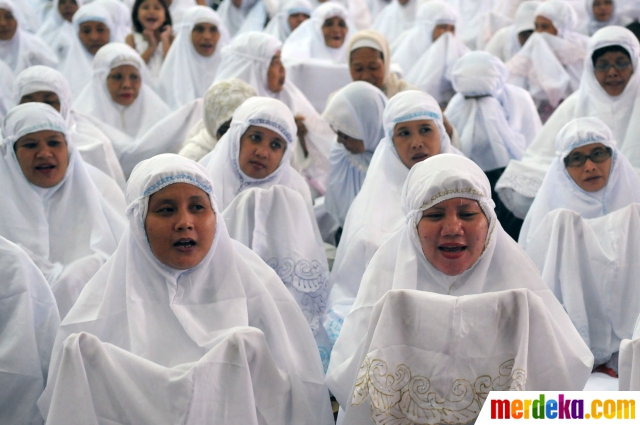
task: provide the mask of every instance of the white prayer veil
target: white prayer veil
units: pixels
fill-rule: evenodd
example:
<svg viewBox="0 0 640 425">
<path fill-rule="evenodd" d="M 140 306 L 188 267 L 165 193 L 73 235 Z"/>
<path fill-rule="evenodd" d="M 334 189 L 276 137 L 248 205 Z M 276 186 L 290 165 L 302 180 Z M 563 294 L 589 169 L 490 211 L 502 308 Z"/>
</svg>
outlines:
<svg viewBox="0 0 640 425">
<path fill-rule="evenodd" d="M 120 0 L 92 0 L 92 3 L 99 5 L 106 9 L 109 12 L 113 26 L 109 28 L 114 32 L 111 35 L 111 41 L 118 42 L 125 42 L 125 38 L 132 30 L 132 18 L 130 9 Z"/>
<path fill-rule="evenodd" d="M 624 1 L 618 0 L 612 0 L 613 10 L 609 20 L 603 22 L 596 20 L 593 11 L 593 4 L 595 0 L 584 0 L 584 3 L 588 18 L 588 20 L 582 24 L 580 29 L 582 33 L 590 36 L 600 29 L 612 25 L 621 25 L 620 15 L 618 17 L 618 12 L 620 9 L 616 7 L 616 3 L 624 4 Z"/>
<path fill-rule="evenodd" d="M 341 404 L 346 404 L 359 366 L 357 356 L 358 348 L 363 341 L 374 305 L 391 289 L 409 289 L 448 295 L 458 296 L 525 288 L 540 296 L 558 323 L 567 339 L 579 366 L 574 372 L 581 371 L 583 375 L 590 370 L 593 358 L 558 302 L 542 280 L 534 265 L 524 252 L 502 228 L 495 214 L 489 181 L 477 165 L 463 156 L 445 154 L 432 157 L 414 166 L 409 173 L 402 191 L 402 200 L 405 222 L 380 248 L 371 260 L 363 277 L 361 287 L 352 309 L 344 322 L 340 336 L 334 348 L 327 376 L 327 385 Z M 454 198 L 463 198 L 477 201 L 489 223 L 482 253 L 472 266 L 457 276 L 449 276 L 436 269 L 426 258 L 423 252 L 417 228 L 424 211 L 442 202 Z"/>
<path fill-rule="evenodd" d="M 327 1 L 316 8 L 312 13 L 311 18 L 300 24 L 296 30 L 292 32 L 285 42 L 282 48 L 282 55 L 283 61 L 292 60 L 297 61 L 307 59 L 326 60 L 338 63 L 344 63 L 346 59 L 349 40 L 355 29 L 349 18 L 349 12 L 342 4 L 331 1 Z M 333 48 L 326 45 L 322 30 L 325 20 L 335 17 L 339 17 L 343 19 L 347 26 L 347 32 L 343 43 L 340 48 Z"/>
<path fill-rule="evenodd" d="M 38 36 L 47 43 L 50 48 L 54 51 L 60 60 L 63 60 L 68 52 L 69 47 L 74 37 L 77 38 L 77 34 L 72 23 L 65 20 L 59 10 L 59 0 L 53 0 L 51 9 L 36 34 Z M 84 0 L 76 0 L 78 7 L 82 7 Z"/>
<path fill-rule="evenodd" d="M 285 1 L 281 1 L 278 8 L 278 12 L 270 21 L 265 28 L 263 32 L 274 36 L 284 43 L 292 31 L 288 21 L 289 16 L 298 13 L 303 13 L 311 16 L 313 8 L 309 0 L 287 0 Z"/>
<path fill-rule="evenodd" d="M 8 111 L 12 105 L 13 102 L 14 92 L 13 82 L 15 77 L 14 74 L 7 64 L 2 60 L 0 60 L 0 120 L 4 118 L 4 116 Z"/>
<path fill-rule="evenodd" d="M 389 3 L 383 0 L 384 6 L 376 16 L 371 28 L 383 34 L 390 44 L 393 44 L 403 32 L 409 30 L 417 19 L 416 14 L 418 7 L 419 0 L 408 0 L 407 4 L 401 5 L 398 0 L 393 0 Z"/>
<path fill-rule="evenodd" d="M 252 14 L 261 15 L 261 10 L 264 14 L 265 19 L 267 17 L 261 0 L 242 0 L 240 8 L 238 8 L 229 0 L 223 0 L 217 12 L 228 31 L 231 37 L 233 37 L 240 33 L 243 26 L 244 22 L 250 18 Z M 253 30 L 260 30 L 263 28 L 250 28 Z M 264 26 L 264 19 L 262 22 Z"/>
<path fill-rule="evenodd" d="M 186 10 L 176 36 L 162 66 L 157 85 L 157 92 L 171 108 L 175 109 L 193 100 L 203 97 L 206 91 L 213 81 L 222 58 L 221 50 L 229 43 L 229 36 L 218 15 L 210 7 L 200 6 L 195 6 Z M 201 23 L 208 23 L 216 26 L 220 34 L 214 53 L 208 57 L 204 57 L 196 51 L 192 41 L 192 32 L 195 26 Z"/>
<path fill-rule="evenodd" d="M 58 60 L 55 54 L 43 40 L 23 28 L 26 22 L 22 14 L 21 6 L 17 6 L 12 0 L 0 0 L 0 9 L 10 10 L 17 22 L 17 28 L 15 34 L 11 40 L 4 40 L 0 41 L 0 60 L 3 60 L 11 69 L 14 74 L 17 74 L 27 67 L 40 64 L 50 66 L 55 68 L 58 64 Z"/>
<path fill-rule="evenodd" d="M 147 83 L 149 77 L 147 69 L 138 53 L 125 43 L 109 43 L 101 48 L 96 54 L 93 61 L 93 76 L 90 82 L 82 91 L 75 101 L 73 107 L 123 132 L 132 137 L 136 137 L 141 135 L 159 121 L 170 113 L 169 108 Z M 131 65 L 139 71 L 142 81 L 138 96 L 130 106 L 124 106 L 114 102 L 107 88 L 107 78 L 111 70 L 122 65 Z"/>
<path fill-rule="evenodd" d="M 0 189 L 7 200 L 0 209 L 0 234 L 25 249 L 42 270 L 52 287 L 62 318 L 66 314 L 84 285 L 115 250 L 124 229 L 124 201 L 120 190 L 115 182 L 82 160 L 73 144 L 63 117 L 51 106 L 41 103 L 28 103 L 12 108 L 5 118 L 3 128 L 4 140 L 1 146 Z M 17 159 L 14 146 L 18 139 L 28 134 L 45 130 L 51 130 L 64 134 L 69 154 L 67 170 L 61 182 L 50 188 L 37 187 L 27 180 Z"/>
<path fill-rule="evenodd" d="M 546 215 L 555 209 L 564 208 L 577 212 L 586 219 L 599 217 L 624 207 L 634 202 L 640 202 L 640 178 L 623 153 L 618 150 L 612 132 L 600 119 L 593 117 L 584 117 L 573 120 L 565 125 L 556 138 L 556 156 L 549 169 L 526 217 L 519 238 L 520 245 L 524 248 Z M 607 185 L 601 190 L 594 192 L 588 192 L 580 188 L 567 171 L 564 160 L 574 148 L 597 143 L 612 149 L 611 165 Z"/>
<path fill-rule="evenodd" d="M 342 144 L 335 141 L 331 151 L 329 176 L 325 201 L 327 211 L 343 226 L 350 206 L 363 184 L 373 154 L 380 141 L 384 136 L 384 131 L 382 126 L 384 109 L 387 103 L 384 93 L 369 83 L 362 81 L 358 81 L 350 84 L 335 94 L 329 103 L 323 114 L 334 130 L 339 131 L 354 139 L 363 140 L 365 152 L 356 154 L 349 152 Z"/>
<path fill-rule="evenodd" d="M 526 31 L 531 31 L 535 30 L 535 12 L 541 1 L 523 1 L 519 6 L 516 13 L 514 24 L 497 31 L 486 46 L 485 50 L 501 59 L 505 63 L 514 56 L 522 47 L 518 38 L 518 33 Z"/>
<path fill-rule="evenodd" d="M 230 238 L 214 193 L 213 184 L 204 168 L 192 161 L 174 154 L 162 154 L 138 164 L 131 174 L 127 187 L 128 217 L 129 224 L 114 255 L 88 284 L 77 303 L 61 325 L 54 346 L 47 388 L 39 401 L 40 411 L 47 417 L 61 361 L 63 344 L 69 335 L 80 332 L 87 332 L 108 343 L 164 367 L 173 367 L 198 361 L 218 344 L 220 336 L 232 328 L 250 326 L 262 330 L 280 373 L 289 379 L 293 388 L 302 389 L 291 409 L 299 403 L 317 423 L 328 423 L 330 409 L 319 356 L 310 330 L 299 308 L 274 271 L 252 251 Z M 188 184 L 200 189 L 208 196 L 216 216 L 215 235 L 210 249 L 200 263 L 188 270 L 175 270 L 161 263 L 151 251 L 145 228 L 149 199 L 155 193 L 174 183 Z M 261 391 L 269 391 L 266 381 Z"/>
<path fill-rule="evenodd" d="M 490 53 L 477 51 L 468 53 L 455 63 L 452 73 L 452 84 L 457 93 L 448 105 L 445 114 L 450 122 L 459 132 L 462 152 L 485 171 L 506 167 L 509 160 L 521 158 L 527 146 L 533 139 L 542 126 L 534 104 L 529 94 L 523 89 L 506 83 L 508 72 L 504 63 Z"/>
<path fill-rule="evenodd" d="M 259 97 L 253 97 L 246 100 L 234 113 L 230 128 L 224 136 L 220 139 L 216 148 L 199 162 L 205 166 L 215 185 L 215 194 L 223 211 L 241 191 L 251 187 L 269 188 L 277 184 L 286 186 L 301 193 L 304 199 L 311 205 L 311 196 L 305 181 L 291 166 L 289 160 L 294 143 L 296 131 L 295 121 L 291 112 L 286 105 L 275 99 Z M 266 128 L 277 133 L 286 144 L 283 156 L 276 170 L 267 177 L 260 179 L 251 178 L 242 171 L 239 164 L 240 140 L 248 128 L 253 125 Z"/>
</svg>

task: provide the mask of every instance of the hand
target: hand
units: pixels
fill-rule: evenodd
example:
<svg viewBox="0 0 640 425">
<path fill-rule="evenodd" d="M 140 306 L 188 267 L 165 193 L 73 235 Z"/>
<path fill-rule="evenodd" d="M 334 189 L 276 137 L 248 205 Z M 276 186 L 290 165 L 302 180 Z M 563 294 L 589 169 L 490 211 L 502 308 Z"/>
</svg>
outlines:
<svg viewBox="0 0 640 425">
<path fill-rule="evenodd" d="M 158 41 L 155 36 L 154 31 L 152 30 L 145 29 L 142 34 L 144 38 L 149 44 L 150 48 L 154 49 L 158 46 Z"/>
<path fill-rule="evenodd" d="M 304 123 L 305 117 L 299 115 L 294 117 L 297 128 L 297 136 L 303 151 L 305 157 L 309 156 L 308 155 L 308 151 L 306 145 L 305 137 L 308 133 L 308 129 Z"/>
<path fill-rule="evenodd" d="M 163 29 L 160 35 L 160 40 L 167 46 L 170 42 L 171 37 L 172 33 L 172 29 L 170 25 L 166 25 Z"/>
</svg>

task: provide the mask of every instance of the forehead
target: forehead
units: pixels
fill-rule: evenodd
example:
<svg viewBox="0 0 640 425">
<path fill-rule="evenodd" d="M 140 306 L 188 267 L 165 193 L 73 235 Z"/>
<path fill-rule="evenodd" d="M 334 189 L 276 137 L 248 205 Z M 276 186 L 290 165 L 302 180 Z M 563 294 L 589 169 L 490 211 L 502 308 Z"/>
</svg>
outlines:
<svg viewBox="0 0 640 425">
<path fill-rule="evenodd" d="M 622 52 L 618 51 L 609 51 L 604 54 L 598 58 L 596 62 L 609 62 L 628 61 L 629 59 L 627 55 Z"/>
<path fill-rule="evenodd" d="M 175 183 L 165 187 L 162 189 L 150 195 L 149 202 L 170 202 L 172 201 L 177 202 L 193 198 L 201 198 L 208 199 L 208 194 L 203 190 L 191 184 L 185 183 Z"/>
<path fill-rule="evenodd" d="M 18 139 L 17 143 L 28 140 L 40 140 L 52 138 L 65 138 L 63 133 L 51 130 L 42 130 L 27 134 Z"/>
<path fill-rule="evenodd" d="M 27 97 L 40 97 L 49 98 L 53 97 L 58 98 L 57 94 L 51 91 L 35 91 L 37 92 L 28 93 L 23 95 L 23 98 Z"/>
<path fill-rule="evenodd" d="M 597 148 L 605 149 L 606 147 L 604 144 L 600 143 L 593 143 L 585 145 L 576 148 L 571 151 L 570 154 L 580 153 L 587 154 L 588 154 L 593 150 Z"/>
<path fill-rule="evenodd" d="M 101 26 L 107 28 L 108 28 L 103 22 L 99 21 L 88 20 L 90 21 L 85 21 L 79 24 L 79 28 L 81 29 L 88 28 L 96 28 Z"/>
<path fill-rule="evenodd" d="M 425 125 L 430 126 L 435 125 L 434 120 L 423 119 L 421 120 L 415 120 L 397 123 L 395 127 L 396 130 L 402 128 L 418 128 Z"/>
<path fill-rule="evenodd" d="M 376 61 L 381 59 L 382 53 L 379 51 L 370 47 L 361 47 L 351 52 L 351 62 L 362 61 L 362 62 L 371 61 Z"/>
<path fill-rule="evenodd" d="M 121 65 L 116 67 L 115 67 L 110 70 L 110 74 L 121 73 L 134 73 L 138 74 L 139 73 L 136 67 L 135 67 L 131 65 Z"/>
<path fill-rule="evenodd" d="M 460 197 L 456 198 L 452 198 L 439 203 L 428 209 L 427 211 L 433 209 L 439 209 L 456 208 L 454 209 L 463 208 L 476 208 L 480 209 L 478 202 L 472 199 Z"/>
<path fill-rule="evenodd" d="M 276 132 L 268 128 L 254 125 L 250 125 L 247 129 L 245 133 L 246 134 L 252 133 L 250 134 L 258 133 L 262 134 L 266 139 L 282 139 L 282 136 Z"/>
</svg>

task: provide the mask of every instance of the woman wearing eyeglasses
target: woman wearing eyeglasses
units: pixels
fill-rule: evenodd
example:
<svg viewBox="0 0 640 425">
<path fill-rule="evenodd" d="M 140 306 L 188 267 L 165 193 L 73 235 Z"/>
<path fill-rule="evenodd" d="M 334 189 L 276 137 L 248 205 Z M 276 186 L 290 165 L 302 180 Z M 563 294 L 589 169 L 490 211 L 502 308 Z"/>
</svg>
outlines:
<svg viewBox="0 0 640 425">
<path fill-rule="evenodd" d="M 520 245 L 525 249 L 547 214 L 556 209 L 563 208 L 579 213 L 583 218 L 589 219 L 603 216 L 635 202 L 640 202 L 640 179 L 626 157 L 618 150 L 616 142 L 610 129 L 602 120 L 592 117 L 584 117 L 573 120 L 564 126 L 556 138 L 556 156 L 525 219 L 519 238 Z"/>
</svg>

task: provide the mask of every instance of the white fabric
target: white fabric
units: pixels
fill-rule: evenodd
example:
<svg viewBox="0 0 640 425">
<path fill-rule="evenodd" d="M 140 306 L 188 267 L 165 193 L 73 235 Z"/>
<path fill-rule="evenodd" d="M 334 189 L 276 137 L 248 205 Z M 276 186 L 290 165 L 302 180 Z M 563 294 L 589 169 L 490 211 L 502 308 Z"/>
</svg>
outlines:
<svg viewBox="0 0 640 425">
<path fill-rule="evenodd" d="M 43 417 L 51 416 L 51 423 L 87 423 L 81 419 L 75 422 L 73 406 L 90 413 L 93 403 L 78 403 L 67 382 L 78 376 L 76 368 L 69 369 L 69 335 L 84 331 L 132 355 L 113 372 L 124 368 L 144 374 L 140 379 L 128 380 L 117 385 L 117 394 L 124 394 L 124 404 L 131 394 L 140 394 L 136 385 L 157 389 L 166 387 L 161 368 L 175 368 L 181 376 L 196 362 L 217 357 L 218 347 L 224 335 L 243 328 L 254 334 L 265 334 L 256 356 L 273 357 L 264 381 L 255 383 L 260 392 L 269 392 L 272 386 L 290 389 L 278 394 L 265 412 L 244 416 L 253 408 L 248 386 L 239 386 L 243 395 L 228 403 L 214 404 L 219 395 L 224 401 L 227 384 L 204 385 L 202 394 L 189 395 L 190 384 L 156 397 L 143 397 L 160 409 L 160 416 L 155 416 L 156 408 L 133 410 L 140 420 L 128 418 L 128 409 L 117 409 L 116 398 L 102 399 L 102 383 L 93 393 L 99 414 L 106 411 L 115 422 L 133 421 L 139 423 L 184 422 L 184 410 L 191 404 L 195 404 L 193 423 L 237 423 L 232 418 L 252 416 L 251 424 L 261 423 L 273 412 L 278 417 L 302 418 L 315 424 L 332 424 L 331 411 L 319 356 L 311 333 L 300 309 L 274 271 L 249 249 L 230 239 L 207 172 L 191 160 L 171 154 L 157 156 L 138 165 L 128 182 L 127 191 L 129 225 L 114 255 L 86 287 L 77 303 L 62 324 L 56 337 L 46 389 L 38 404 Z M 173 183 L 191 184 L 207 193 L 216 216 L 215 236 L 211 248 L 199 264 L 187 270 L 176 270 L 163 265 L 151 252 L 144 225 L 150 196 Z M 240 369 L 229 370 L 224 377 L 234 376 L 248 384 L 246 375 L 235 375 Z M 200 380 L 216 376 L 214 367 L 211 373 L 201 373 Z M 205 417 L 209 407 L 221 417 Z M 78 385 L 84 400 L 92 395 L 81 391 L 86 384 Z M 228 417 L 218 408 L 232 407 Z M 233 362 L 230 353 L 218 359 Z M 161 385 L 152 377 L 159 375 Z M 149 365 L 137 367 L 132 362 Z M 236 351 L 243 344 L 238 340 Z"/>
<path fill-rule="evenodd" d="M 348 12 L 342 4 L 330 1 L 327 1 L 315 9 L 312 14 L 310 19 L 306 20 L 293 31 L 284 43 L 282 50 L 282 58 L 285 63 L 290 60 L 297 61 L 308 59 L 325 60 L 333 62 L 342 63 L 346 62 L 347 48 L 350 38 L 355 32 L 355 28 L 349 18 Z M 326 45 L 322 30 L 325 20 L 335 17 L 339 17 L 343 19 L 347 26 L 347 32 L 343 43 L 340 48 L 333 48 Z"/>
<path fill-rule="evenodd" d="M 169 11 L 171 16 L 172 24 L 172 28 L 176 28 L 182 24 L 184 17 L 184 15 L 188 9 L 198 5 L 197 0 L 173 0 L 169 6 Z"/>
<path fill-rule="evenodd" d="M 65 122 L 61 115 L 50 106 L 42 103 L 28 103 L 12 108 L 5 118 L 3 128 L 4 140 L 1 146 L 0 190 L 6 200 L 0 209 L 0 235 L 21 246 L 41 269 L 52 287 L 61 317 L 66 315 L 86 283 L 115 250 L 125 225 L 123 194 L 114 181 L 82 160 L 69 137 Z M 56 186 L 46 189 L 34 186 L 24 176 L 14 151 L 14 144 L 21 136 L 43 130 L 59 131 L 65 135 L 69 154 L 69 163 L 63 180 Z"/>
<path fill-rule="evenodd" d="M 640 86 L 640 72 L 634 72 L 623 93 L 615 97 L 609 96 L 596 80 L 591 57 L 595 50 L 603 47 L 617 45 L 624 47 L 629 53 L 635 70 L 638 70 L 638 57 L 640 53 L 640 44 L 632 32 L 622 27 L 611 26 L 599 30 L 590 40 L 588 51 L 584 61 L 584 69 L 579 90 L 562 103 L 547 122 L 526 151 L 521 161 L 511 161 L 496 186 L 496 190 L 504 203 L 517 217 L 524 218 L 534 197 L 538 190 L 550 165 L 555 157 L 555 142 L 557 134 L 564 125 L 576 118 L 588 116 L 600 118 L 611 130 L 620 150 L 636 168 L 640 168 L 640 146 L 637 142 L 640 119 L 640 102 L 637 97 Z"/>
<path fill-rule="evenodd" d="M 235 78 L 214 82 L 207 91 L 203 99 L 203 119 L 197 122 L 190 130 L 179 154 L 195 161 L 199 161 L 203 157 L 214 149 L 218 141 L 217 136 L 218 131 L 223 124 L 231 120 L 234 112 L 249 97 L 256 96 L 256 91 L 242 80 Z"/>
<path fill-rule="evenodd" d="M 477 49 L 476 43 L 482 30 L 483 19 L 487 11 L 491 11 L 498 0 L 448 0 L 448 3 L 456 9 L 460 15 L 460 25 L 457 29 L 457 33 L 459 37 L 469 48 L 473 50 Z"/>
<path fill-rule="evenodd" d="M 520 159 L 528 145 L 540 130 L 542 125 L 531 97 L 525 90 L 505 83 L 509 72 L 503 62 L 489 53 L 476 51 L 468 53 L 456 62 L 452 74 L 453 87 L 457 92 L 447 107 L 445 115 L 449 121 L 459 132 L 462 152 L 485 171 L 506 167 L 510 159 Z"/>
<path fill-rule="evenodd" d="M 261 0 L 242 0 L 240 8 L 235 7 L 231 0 L 224 0 L 220 5 L 217 12 L 222 20 L 230 35 L 233 37 L 238 34 L 244 22 L 252 13 L 254 8 L 257 10 L 253 13 L 258 13 L 259 9 L 263 7 Z M 261 29 L 254 28 L 254 30 L 262 30 Z"/>
<path fill-rule="evenodd" d="M 196 6 L 186 10 L 183 16 L 183 21 L 179 29 L 160 71 L 157 87 L 157 92 L 165 101 L 174 110 L 185 104 L 203 96 L 214 80 L 222 56 L 221 51 L 229 41 L 229 36 L 218 15 L 211 8 L 203 6 Z M 214 53 L 208 57 L 204 57 L 196 51 L 191 39 L 193 28 L 199 23 L 208 23 L 216 26 L 220 34 Z"/>
<path fill-rule="evenodd" d="M 41 425 L 43 421 L 36 407 L 36 401 L 44 389 L 54 340 L 60 321 L 54 297 L 46 280 L 27 254 L 14 244 L 0 236 L 0 330 L 0 363 L 2 367 L 0 374 L 0 422 L 7 424 L 18 424 Z"/>
<path fill-rule="evenodd" d="M 92 3 L 99 5 L 106 9 L 109 12 L 113 26 L 112 28 L 113 34 L 111 34 L 111 41 L 118 42 L 125 42 L 126 36 L 131 32 L 132 24 L 131 10 L 120 0 L 93 0 Z"/>
<path fill-rule="evenodd" d="M 640 334 L 637 322 L 631 339 L 623 339 L 620 346 L 619 357 L 619 391 L 636 391 L 640 390 L 640 356 L 635 355 L 640 351 Z"/>
<path fill-rule="evenodd" d="M 593 11 L 593 4 L 595 0 L 584 0 L 584 5 L 588 19 L 580 27 L 580 32 L 589 36 L 590 36 L 600 29 L 610 25 L 622 25 L 623 21 L 618 13 L 617 3 L 621 3 L 621 0 L 612 0 L 613 10 L 610 19 L 604 22 L 596 21 Z"/>
<path fill-rule="evenodd" d="M 530 237 L 526 250 L 530 257 L 542 273 L 542 277 L 564 307 L 576 328 L 594 355 L 596 365 L 613 363 L 609 360 L 619 351 L 622 339 L 632 339 L 640 308 L 636 301 L 640 295 L 635 275 L 639 272 L 637 258 L 640 246 L 635 235 L 640 224 L 640 205 L 636 203 L 601 217 L 587 220 L 577 212 L 565 209 L 559 209 L 549 213 Z"/>
<path fill-rule="evenodd" d="M 275 93 L 269 90 L 267 82 L 267 75 L 270 62 L 274 55 L 282 49 L 282 43 L 276 38 L 267 34 L 255 32 L 250 32 L 237 36 L 228 47 L 223 50 L 223 59 L 216 76 L 216 81 L 232 78 L 239 78 L 253 87 L 259 96 L 275 98 L 285 103 L 295 116 L 304 117 L 304 124 L 308 130 L 305 141 L 309 156 L 305 158 L 297 137 L 291 154 L 293 167 L 300 172 L 314 189 L 321 194 L 325 192 L 329 161 L 330 143 L 334 134 L 327 122 L 322 118 L 298 88 L 287 78 L 280 93 Z"/>
<path fill-rule="evenodd" d="M 350 84 L 335 94 L 323 114 L 334 130 L 339 131 L 353 138 L 363 141 L 365 152 L 356 154 L 350 152 L 341 144 L 335 141 L 331 150 L 329 178 L 325 198 L 326 209 L 336 220 L 340 226 L 344 226 L 348 210 L 363 184 L 372 156 L 380 141 L 384 138 L 383 119 L 383 114 L 387 101 L 384 93 L 369 83 L 358 81 Z"/>
<path fill-rule="evenodd" d="M 48 91 L 56 94 L 60 102 L 60 112 L 66 122 L 69 135 L 85 162 L 97 168 L 114 179 L 124 192 L 125 178 L 110 139 L 98 128 L 82 114 L 71 108 L 72 100 L 71 89 L 67 80 L 61 73 L 51 68 L 37 65 L 29 68 L 20 73 L 15 80 L 15 90 L 16 94 L 14 104 L 19 104 L 23 96 L 40 91 Z"/>
<path fill-rule="evenodd" d="M 13 84 L 14 78 L 14 74 L 7 64 L 2 60 L 0 60 L 0 119 L 3 119 L 5 115 L 8 111 L 12 105 L 12 101 L 14 97 L 14 88 Z"/>
<path fill-rule="evenodd" d="M 264 30 L 265 33 L 272 35 L 284 43 L 292 31 L 289 24 L 288 19 L 291 14 L 304 13 L 311 16 L 313 7 L 309 0 L 286 0 L 280 2 L 278 9 L 278 13 L 270 20 Z"/>
<path fill-rule="evenodd" d="M 548 213 L 559 208 L 565 208 L 576 212 L 586 219 L 603 216 L 635 202 L 640 203 L 640 178 L 625 156 L 618 149 L 610 129 L 599 118 L 583 117 L 574 120 L 565 125 L 556 138 L 556 156 L 549 169 L 526 217 L 520 233 L 519 242 L 526 249 L 530 238 Z M 582 189 L 578 185 L 569 175 L 563 160 L 573 149 L 596 142 L 612 149 L 611 165 L 607 185 L 597 192 L 588 192 Z"/>
<path fill-rule="evenodd" d="M 352 389 L 346 404 L 345 424 L 364 425 L 374 422 L 435 423 L 457 424 L 474 423 L 489 391 L 520 391 L 581 390 L 589 376 L 590 366 L 583 346 L 573 347 L 574 331 L 566 320 L 558 320 L 558 311 L 549 310 L 542 297 L 528 289 L 513 289 L 499 292 L 456 297 L 414 290 L 390 290 L 374 305 L 370 321 L 365 328 L 366 336 L 353 361 L 361 364 L 352 380 Z"/>
<path fill-rule="evenodd" d="M 309 209 L 308 202 L 299 192 L 282 185 L 275 185 L 266 190 L 258 187 L 243 191 L 222 211 L 230 237 L 250 248 L 258 255 L 273 269 L 299 305 L 316 341 L 325 370 L 328 365 L 331 346 L 321 320 L 324 313 L 329 292 L 328 281 L 329 269 L 322 239 L 314 216 Z"/>
<path fill-rule="evenodd" d="M 501 29 L 496 32 L 486 46 L 485 50 L 501 59 L 503 62 L 507 62 L 520 50 L 522 46 L 519 41 L 518 34 L 524 31 L 532 31 L 536 28 L 534 24 L 535 18 L 535 11 L 541 2 L 537 1 L 523 1 L 518 8 L 515 18 L 514 24 Z"/>
<path fill-rule="evenodd" d="M 153 80 L 152 86 L 154 85 L 160 74 L 164 60 L 164 41 L 159 40 L 155 50 L 154 51 L 146 64 Z M 134 31 L 132 34 L 133 38 L 133 43 L 137 52 L 141 55 L 149 48 L 150 44 L 144 37 L 142 34 Z"/>
<path fill-rule="evenodd" d="M 132 137 L 141 135 L 160 120 L 169 114 L 170 109 L 162 100 L 146 83 L 145 65 L 139 54 L 125 43 L 109 43 L 101 48 L 96 54 L 93 61 L 93 75 L 91 81 L 82 91 L 73 104 L 74 108 L 94 117 Z M 107 77 L 111 69 L 123 65 L 130 65 L 135 67 L 140 73 L 142 81 L 138 95 L 134 102 L 128 106 L 119 105 L 113 101 L 107 87 Z"/>
<path fill-rule="evenodd" d="M 382 8 L 372 24 L 372 28 L 383 34 L 389 44 L 393 44 L 400 35 L 405 31 L 409 30 L 414 24 L 414 22 L 421 18 L 416 16 L 416 11 L 420 17 L 420 14 L 418 7 L 418 0 L 409 0 L 405 5 L 401 5 L 397 0 L 393 0 Z"/>
<path fill-rule="evenodd" d="M 405 223 L 405 215 L 402 210 L 401 199 L 402 188 L 409 172 L 408 168 L 402 163 L 393 143 L 392 136 L 396 124 L 416 120 L 433 120 L 440 133 L 440 153 L 454 152 L 442 121 L 442 112 L 435 100 L 424 92 L 409 90 L 395 95 L 387 104 L 383 116 L 384 137 L 376 149 L 369 165 L 366 178 L 360 191 L 354 200 L 347 214 L 343 231 L 336 255 L 330 281 L 331 291 L 324 323 L 333 342 L 337 338 L 343 320 L 351 308 L 358 292 L 361 280 L 368 263 L 381 245 Z"/>
<path fill-rule="evenodd" d="M 11 69 L 14 74 L 17 74 L 28 67 L 34 65 L 44 65 L 57 68 L 58 60 L 55 54 L 43 40 L 24 29 L 25 21 L 20 19 L 22 18 L 21 9 L 11 0 L 0 0 L 0 9 L 11 11 L 17 22 L 17 28 L 15 34 L 11 40 L 4 40 L 0 41 L 0 60 L 4 61 Z"/>
<path fill-rule="evenodd" d="M 275 185 L 282 185 L 298 191 L 311 209 L 311 196 L 308 187 L 300 174 L 291 167 L 289 160 L 293 150 L 296 127 L 293 115 L 283 103 L 275 99 L 259 97 L 248 98 L 235 112 L 229 130 L 219 141 L 215 149 L 200 160 L 205 167 L 215 185 L 214 190 L 221 209 L 225 209 L 241 191 L 254 187 L 259 187 L 267 189 Z M 262 127 L 266 128 L 279 134 L 286 143 L 286 148 L 280 163 L 275 171 L 263 179 L 255 179 L 248 176 L 240 169 L 239 161 L 240 147 L 240 139 L 251 125 Z"/>
<path fill-rule="evenodd" d="M 46 42 L 49 47 L 55 52 L 60 61 L 64 60 L 74 37 L 77 38 L 77 31 L 74 31 L 74 27 L 72 23 L 65 20 L 59 10 L 59 0 L 53 0 L 50 13 L 42 24 L 38 29 L 36 35 Z M 78 7 L 82 7 L 84 0 L 76 0 Z"/>
</svg>

